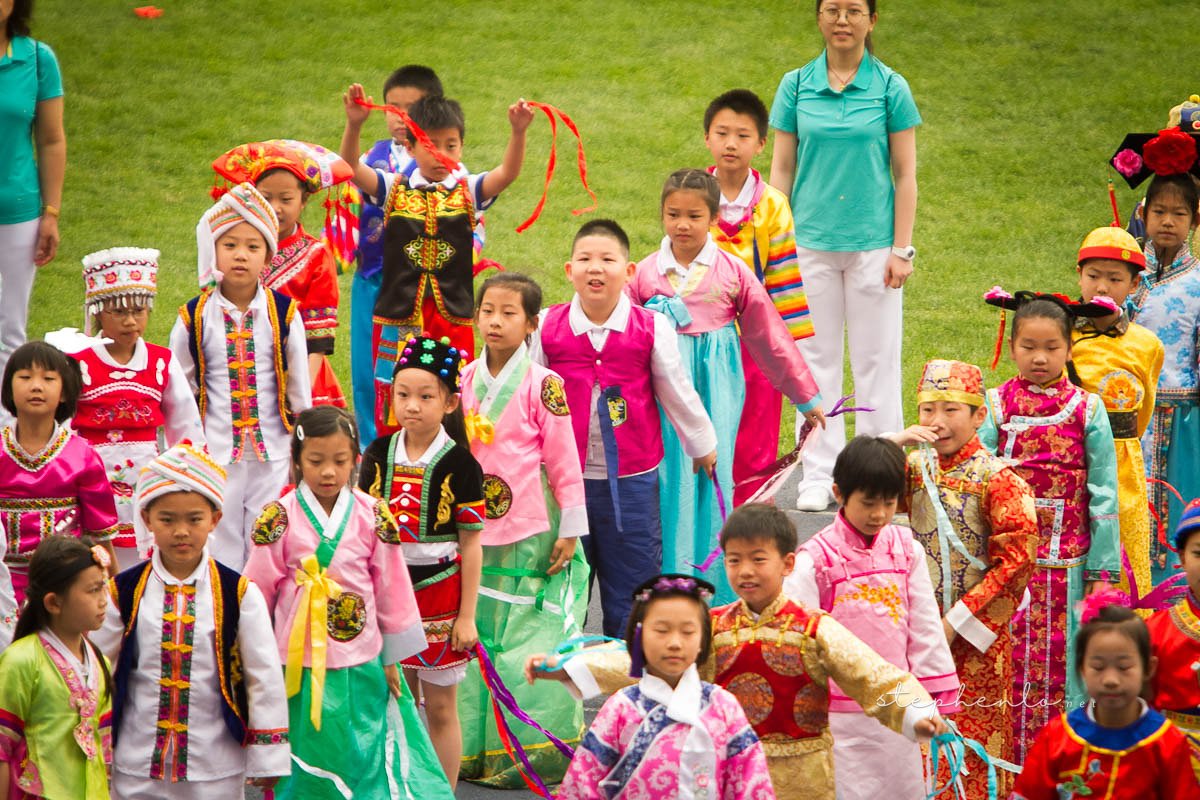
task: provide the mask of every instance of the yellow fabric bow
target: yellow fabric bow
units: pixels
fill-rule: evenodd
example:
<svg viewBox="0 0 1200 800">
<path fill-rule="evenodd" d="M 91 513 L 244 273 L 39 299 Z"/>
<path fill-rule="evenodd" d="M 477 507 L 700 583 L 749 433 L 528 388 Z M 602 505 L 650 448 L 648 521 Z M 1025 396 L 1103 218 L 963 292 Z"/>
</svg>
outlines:
<svg viewBox="0 0 1200 800">
<path fill-rule="evenodd" d="M 300 569 L 296 570 L 295 581 L 303 590 L 289 636 L 285 676 L 286 693 L 289 698 L 300 692 L 306 630 L 311 630 L 311 691 L 310 718 L 315 729 L 320 731 L 327 649 L 327 620 L 329 600 L 338 598 L 342 592 L 341 586 L 322 570 L 314 553 L 302 558 Z"/>
<path fill-rule="evenodd" d="M 470 411 L 465 416 L 464 421 L 468 438 L 472 441 L 478 441 L 485 445 L 490 445 L 494 440 L 495 433 L 492 421 L 486 416 L 480 414 L 476 411 Z"/>
</svg>

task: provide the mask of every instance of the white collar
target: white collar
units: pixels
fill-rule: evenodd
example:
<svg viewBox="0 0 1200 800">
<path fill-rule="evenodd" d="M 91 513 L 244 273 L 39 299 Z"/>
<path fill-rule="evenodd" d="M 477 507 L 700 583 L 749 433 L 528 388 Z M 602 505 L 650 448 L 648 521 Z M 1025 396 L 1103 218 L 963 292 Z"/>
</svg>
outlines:
<svg viewBox="0 0 1200 800">
<path fill-rule="evenodd" d="M 459 167 L 449 174 L 446 178 L 439 182 L 440 186 L 446 189 L 453 189 L 460 179 L 469 176 L 467 170 L 460 163 Z M 417 189 L 431 185 L 432 182 L 425 178 L 417 167 L 410 176 L 408 182 L 410 188 Z"/>
<path fill-rule="evenodd" d="M 726 199 L 723 193 L 720 194 L 719 205 L 723 210 L 725 206 L 732 206 L 742 209 L 748 208 L 752 199 L 756 185 L 755 175 L 753 171 L 748 171 L 747 177 L 738 195 L 732 200 Z"/>
<path fill-rule="evenodd" d="M 160 552 L 156 546 L 153 550 L 151 558 L 152 568 L 155 574 L 165 585 L 178 585 L 199 584 L 205 582 L 210 558 L 209 551 L 207 544 L 202 549 L 202 556 L 200 562 L 194 571 L 184 579 L 177 578 L 169 572 L 162 562 Z"/>
<path fill-rule="evenodd" d="M 83 684 L 90 689 L 98 688 L 99 671 L 92 668 L 93 659 L 90 646 L 87 641 L 85 636 L 83 642 L 83 656 L 82 660 L 58 637 L 47 627 L 39 630 L 39 634 L 43 637 L 44 642 L 54 648 L 79 675 Z"/>
<path fill-rule="evenodd" d="M 700 718 L 703 688 L 696 665 L 692 664 L 682 675 L 674 689 L 660 679 L 644 673 L 639 685 L 643 695 L 665 707 L 667 716 L 673 721 L 690 726 L 680 753 L 679 798 L 689 800 L 697 795 L 693 788 L 713 786 L 716 779 L 716 757 L 713 739 Z"/>
<path fill-rule="evenodd" d="M 323 506 L 307 484 L 301 480 L 298 490 L 320 526 L 316 532 L 321 536 L 328 539 L 334 536 L 344 517 L 349 512 L 352 493 L 348 487 L 343 487 L 340 491 L 331 513 L 327 514 Z"/>
<path fill-rule="evenodd" d="M 255 294 L 248 306 L 246 310 L 262 311 L 266 311 L 266 296 L 264 288 L 261 283 L 257 286 Z M 220 291 L 220 284 L 218 283 L 217 288 L 213 294 L 213 298 L 217 301 L 218 305 L 222 310 L 242 311 Z"/>
<path fill-rule="evenodd" d="M 92 350 L 103 363 L 112 368 L 122 370 L 141 371 L 146 368 L 148 360 L 148 351 L 144 339 L 138 337 L 131 360 L 126 364 L 119 364 L 112 356 L 104 344 L 94 344 Z"/>
<path fill-rule="evenodd" d="M 678 263 L 671 249 L 671 242 L 669 236 L 664 236 L 660 246 L 659 255 L 657 265 L 660 275 L 665 275 L 672 270 L 685 277 L 693 264 L 701 264 L 710 268 L 714 264 L 717 256 L 718 248 L 710 233 L 706 234 L 706 243 L 691 264 L 685 266 Z"/>
<path fill-rule="evenodd" d="M 527 355 L 529 349 L 527 343 L 523 341 L 502 367 L 498 375 L 493 376 L 487 365 L 487 348 L 485 344 L 478 358 L 481 363 L 476 374 L 482 379 L 484 387 L 490 387 L 492 383 L 502 377 L 506 377 L 511 371 L 509 367 L 515 367 L 519 363 L 521 358 Z"/>
<path fill-rule="evenodd" d="M 1140 720 L 1148 713 L 1149 709 L 1147 702 L 1139 696 L 1138 701 L 1140 708 L 1137 720 Z M 1096 722 L 1094 711 L 1095 707 L 1095 700 L 1089 700 L 1086 706 L 1086 714 L 1088 719 L 1093 722 Z"/>
<path fill-rule="evenodd" d="M 568 321 L 573 334 L 578 336 L 596 330 L 605 330 L 623 333 L 626 329 L 631 311 L 631 302 L 626 294 L 622 292 L 613 311 L 605 322 L 598 325 L 592 322 L 583 311 L 578 293 L 572 299 L 568 314 Z"/>
<path fill-rule="evenodd" d="M 401 430 L 396 450 L 396 463 L 401 465 L 425 467 L 432 461 L 434 457 L 450 438 L 443 426 L 438 431 L 429 447 L 416 459 L 409 459 L 406 444 L 406 431 Z"/>
</svg>

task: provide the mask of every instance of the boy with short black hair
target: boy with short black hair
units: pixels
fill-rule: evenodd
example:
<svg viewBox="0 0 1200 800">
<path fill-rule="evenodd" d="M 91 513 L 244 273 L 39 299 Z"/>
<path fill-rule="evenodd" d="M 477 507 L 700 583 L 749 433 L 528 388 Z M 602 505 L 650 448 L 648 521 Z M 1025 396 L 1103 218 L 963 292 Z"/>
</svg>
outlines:
<svg viewBox="0 0 1200 800">
<path fill-rule="evenodd" d="M 263 788 L 272 788 L 279 777 L 290 773 L 287 700 L 269 612 L 260 590 L 236 571 L 216 561 L 209 553 L 208 538 L 221 518 L 226 474 L 204 448 L 185 442 L 159 455 L 143 470 L 136 492 L 134 521 L 140 538 L 152 535 L 155 545 L 151 559 L 120 573 L 108 583 L 112 599 L 102 627 L 91 638 L 114 662 L 112 789 L 114 796 L 130 800 L 187 799 L 243 796 L 245 780 Z"/>
<path fill-rule="evenodd" d="M 633 304 L 624 290 L 637 266 L 629 260 L 629 238 L 615 221 L 599 219 L 586 222 L 575 236 L 570 259 L 563 268 L 576 290 L 571 302 L 544 309 L 530 345 L 530 358 L 558 373 L 563 379 L 583 472 L 590 535 L 581 540 L 600 589 L 605 635 L 621 636 L 630 612 L 632 589 L 660 572 L 662 563 L 662 532 L 659 499 L 658 468 L 664 456 L 659 405 L 676 430 L 695 469 L 710 469 L 716 458 L 716 433 L 683 366 L 676 332 L 665 316 Z"/>
<path fill-rule="evenodd" d="M 712 611 L 712 655 L 700 668 L 702 679 L 715 682 L 737 696 L 763 746 L 777 798 L 834 800 L 835 786 L 829 727 L 829 686 L 832 678 L 881 724 L 912 739 L 926 738 L 946 730 L 929 696 L 912 676 L 884 660 L 829 615 L 803 607 L 784 593 L 784 581 L 795 564 L 796 531 L 785 513 L 770 504 L 747 504 L 732 511 L 720 533 L 727 578 L 740 600 Z M 560 671 L 545 672 L 546 657 L 535 657 L 527 664 L 527 677 L 546 677 L 563 681 L 586 696 L 614 690 L 631 682 L 627 653 L 589 654 L 566 661 Z M 856 783 L 858 768 L 841 774 L 838 789 Z"/>
<path fill-rule="evenodd" d="M 982 373 L 978 366 L 957 361 L 931 360 L 925 364 L 917 391 L 918 423 L 892 438 L 900 444 L 923 446 L 907 455 L 907 485 L 902 506 L 907 509 L 914 537 L 926 548 L 935 597 L 942 612 L 944 633 L 962 682 L 962 710 L 954 718 L 963 736 L 982 742 L 993 759 L 1013 761 L 1012 708 L 1022 699 L 1013 697 L 1014 682 L 1013 645 L 1009 626 L 1034 568 L 1039 535 L 1033 490 L 1009 465 L 983 448 L 976 433 L 986 416 Z M 968 797 L 985 796 L 988 789 L 987 769 L 969 750 L 963 784 Z M 1009 771 L 997 771 L 998 796 L 1008 796 L 1013 776 Z M 942 771 L 942 784 L 950 772 Z"/>
<path fill-rule="evenodd" d="M 376 439 L 375 406 L 374 352 L 371 342 L 374 308 L 380 291 L 383 262 L 383 240 L 385 219 L 382 206 L 364 197 L 359 217 L 358 267 L 351 283 L 351 366 L 355 416 L 363 445 Z M 390 74 L 383 85 L 384 103 L 407 111 L 424 96 L 443 94 L 442 84 L 435 71 L 427 66 L 411 64 L 400 67 Z M 416 167 L 407 147 L 408 131 L 399 115 L 385 113 L 389 137 L 377 141 L 361 157 L 362 163 L 371 169 L 392 173 L 410 174 Z"/>
<path fill-rule="evenodd" d="M 957 713 L 959 683 L 934 596 L 924 549 L 908 529 L 891 523 L 905 488 L 905 456 L 899 445 L 881 437 L 858 436 L 845 446 L 834 465 L 832 491 L 840 506 L 835 521 L 802 545 L 796 559 L 796 570 L 787 584 L 788 592 L 804 606 L 823 609 L 890 663 L 913 675 L 935 699 L 942 713 Z M 839 787 L 839 798 L 867 800 L 888 792 L 897 797 L 917 797 L 925 793 L 921 749 L 913 742 L 880 730 L 863 714 L 869 710 L 838 686 L 830 687 L 830 729 L 833 735 L 835 768 L 843 775 L 854 774 L 854 783 Z"/>
<path fill-rule="evenodd" d="M 354 183 L 383 209 L 385 230 L 381 284 L 373 315 L 373 335 L 376 425 L 378 435 L 394 433 L 399 427 L 390 406 L 391 378 L 408 334 L 449 338 L 456 349 L 471 356 L 474 352 L 473 242 L 477 212 L 486 209 L 519 175 L 525 153 L 526 132 L 533 118 L 533 110 L 523 99 L 508 108 L 511 135 L 501 164 L 486 173 L 470 174 L 460 164 L 466 123 L 459 103 L 439 95 L 427 95 L 408 109 L 412 122 L 424 132 L 436 153 L 417 141 L 414 131 L 406 131 L 407 147 L 417 167 L 407 175 L 375 170 L 360 162 L 359 140 L 362 127 L 371 111 L 358 101 L 370 102 L 360 84 L 353 84 L 343 97 L 346 123 L 340 150 L 341 157 L 355 168 Z M 458 165 L 452 172 L 439 158 L 439 154 Z"/>
<path fill-rule="evenodd" d="M 720 248 L 742 259 L 765 287 L 796 342 L 813 335 L 813 328 L 796 252 L 792 215 L 788 198 L 750 166 L 754 157 L 761 153 L 767 140 L 769 115 L 766 106 L 754 92 L 736 88 L 713 99 L 704 114 L 705 143 L 715 163 L 707 170 L 716 177 L 720 188 L 719 211 L 710 233 Z M 743 345 L 742 360 L 747 392 L 733 454 L 734 506 L 745 502 L 765 480 L 746 481 L 776 460 L 783 398 L 761 372 Z"/>
</svg>

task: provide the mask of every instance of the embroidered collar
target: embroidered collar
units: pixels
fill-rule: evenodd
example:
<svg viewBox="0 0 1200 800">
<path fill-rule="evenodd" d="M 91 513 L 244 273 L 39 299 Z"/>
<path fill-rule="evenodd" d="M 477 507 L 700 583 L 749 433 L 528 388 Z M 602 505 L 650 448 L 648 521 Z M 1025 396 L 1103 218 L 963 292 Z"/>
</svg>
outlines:
<svg viewBox="0 0 1200 800">
<path fill-rule="evenodd" d="M 645 697 L 664 706 L 667 717 L 675 722 L 687 725 L 689 729 L 680 749 L 678 781 L 679 797 L 683 800 L 706 796 L 708 787 L 716 781 L 716 757 L 713 739 L 700 718 L 704 705 L 704 693 L 697 669 L 694 663 L 684 672 L 673 691 L 669 685 L 654 676 L 646 675 L 641 679 L 640 688 Z"/>
<path fill-rule="evenodd" d="M 399 439 L 395 451 L 395 460 L 397 465 L 421 467 L 428 467 L 434 460 L 437 455 L 450 441 L 450 437 L 443 427 L 439 427 L 438 432 L 429 446 L 418 459 L 409 459 L 406 446 L 406 432 L 402 429 L 399 433 Z"/>
<path fill-rule="evenodd" d="M 485 388 L 490 388 L 494 382 L 506 376 L 506 372 L 519 366 L 522 359 L 527 357 L 529 349 L 526 343 L 522 342 L 502 367 L 498 375 L 493 376 L 487 366 L 487 349 L 486 344 L 477 359 L 480 363 L 475 375 L 475 380 L 480 380 Z"/>
<path fill-rule="evenodd" d="M 27 472 L 37 473 L 61 453 L 71 436 L 70 430 L 64 426 L 56 423 L 55 429 L 46 445 L 35 454 L 29 454 L 19 445 L 16 435 L 16 423 L 11 426 L 5 426 L 2 433 L 3 445 L 4 450 L 15 463 Z"/>
<path fill-rule="evenodd" d="M 193 572 L 182 580 L 172 575 L 162 563 L 161 556 L 157 546 L 153 549 L 151 559 L 152 570 L 157 578 L 164 584 L 180 586 L 187 585 L 199 585 L 206 582 L 209 569 L 210 556 L 207 544 L 202 549 L 201 559 Z"/>
<path fill-rule="evenodd" d="M 977 433 L 955 453 L 949 456 L 938 456 L 938 461 L 939 469 L 943 471 L 953 468 L 965 462 L 978 452 L 983 449 Z"/>
<path fill-rule="evenodd" d="M 718 247 L 712 236 L 708 233 L 705 244 L 689 266 L 680 265 L 675 258 L 671 246 L 671 242 L 669 236 L 664 236 L 660 246 L 657 266 L 660 276 L 672 271 L 683 277 L 687 276 L 693 265 L 698 264 L 710 267 L 714 265 L 717 259 Z"/>
<path fill-rule="evenodd" d="M 1087 705 L 1069 712 L 1066 719 L 1067 727 L 1074 738 L 1090 746 L 1119 754 L 1135 749 L 1146 744 L 1149 739 L 1156 736 L 1167 723 L 1162 714 L 1148 707 L 1145 701 L 1138 698 L 1142 713 L 1135 722 L 1122 728 L 1108 728 L 1100 726 L 1094 719 L 1094 701 L 1089 701 Z"/>
<path fill-rule="evenodd" d="M 716 224 L 724 235 L 732 237 L 748 222 L 752 219 L 755 210 L 765 191 L 765 184 L 759 172 L 750 167 L 749 173 L 738 196 L 732 200 L 727 200 L 722 193 L 719 202 L 719 212 Z M 716 166 L 710 166 L 707 171 L 711 174 L 716 175 Z"/>
<path fill-rule="evenodd" d="M 220 311 L 228 312 L 232 315 L 243 315 L 242 311 L 220 291 L 220 283 L 216 289 L 212 291 L 211 295 Z M 254 296 L 248 306 L 246 313 L 254 311 L 264 315 L 267 311 L 267 291 L 260 283 Z"/>
<path fill-rule="evenodd" d="M 83 645 L 83 659 L 81 659 L 55 634 L 48 627 L 38 632 L 44 644 L 55 649 L 72 669 L 76 670 L 86 688 L 95 690 L 98 686 L 99 670 L 93 669 L 91 648 L 85 639 Z"/>
<path fill-rule="evenodd" d="M 309 510 L 311 510 L 316 531 L 322 538 L 333 538 L 339 529 L 341 523 L 350 511 L 352 494 L 351 490 L 347 487 L 342 487 L 331 513 L 326 513 L 323 506 L 307 484 L 301 481 L 297 490 L 305 501 Z"/>
<path fill-rule="evenodd" d="M 592 322 L 583 311 L 578 293 L 572 298 L 568 312 L 568 322 L 573 334 L 577 336 L 596 330 L 606 330 L 621 333 L 626 330 L 631 310 L 631 302 L 627 295 L 623 292 L 620 296 L 613 311 L 605 322 L 599 325 Z"/>
<path fill-rule="evenodd" d="M 1171 279 L 1187 271 L 1198 264 L 1197 258 L 1191 253 L 1188 243 L 1185 241 L 1172 263 L 1164 267 L 1159 264 L 1152 240 L 1147 242 L 1145 248 L 1145 255 L 1147 263 L 1147 269 L 1142 273 L 1143 283 L 1142 289 L 1148 289 L 1147 282 L 1157 283 Z"/>
<path fill-rule="evenodd" d="M 449 190 L 453 189 L 462 179 L 468 177 L 469 174 L 463 165 L 460 163 L 458 168 L 441 181 L 436 184 L 437 187 L 443 188 Z M 420 189 L 426 187 L 431 187 L 435 185 L 423 176 L 417 167 L 409 177 L 408 182 L 409 187 L 413 189 Z"/>
<path fill-rule="evenodd" d="M 789 600 L 789 598 L 786 593 L 781 591 L 779 595 L 758 614 L 752 611 L 743 599 L 739 598 L 738 603 L 740 614 L 754 622 L 759 623 L 772 620 Z"/>
<path fill-rule="evenodd" d="M 1061 394 L 1066 394 L 1073 385 L 1064 371 L 1059 377 L 1044 384 L 1039 384 L 1018 375 L 1019 384 L 1025 389 L 1031 393 L 1044 395 L 1048 397 L 1055 397 Z"/>
</svg>

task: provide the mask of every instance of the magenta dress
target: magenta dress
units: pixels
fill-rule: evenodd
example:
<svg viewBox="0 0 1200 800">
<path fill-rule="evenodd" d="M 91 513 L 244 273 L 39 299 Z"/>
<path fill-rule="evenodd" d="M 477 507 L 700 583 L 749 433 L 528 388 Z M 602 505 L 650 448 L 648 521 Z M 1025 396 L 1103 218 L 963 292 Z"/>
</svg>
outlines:
<svg viewBox="0 0 1200 800">
<path fill-rule="evenodd" d="M 1073 640 L 1078 623 L 1074 607 L 1084 597 L 1086 581 L 1116 581 L 1120 568 L 1116 457 L 1108 416 L 1100 399 L 1071 383 L 1065 374 L 1055 382 L 1043 387 L 1017 376 L 987 393 L 988 416 L 979 433 L 983 445 L 1009 463 L 1033 490 L 1040 534 L 1034 572 L 1028 583 L 1029 606 L 1012 624 L 1015 679 L 1013 719 L 1016 763 L 1022 763 L 1037 733 L 1052 719 L 1081 705 L 1087 699 L 1075 668 Z"/>
<path fill-rule="evenodd" d="M 18 606 L 23 602 L 28 581 L 28 564 L 34 550 L 43 539 L 56 533 L 79 536 L 84 532 L 99 542 L 108 541 L 116 534 L 118 521 L 114 497 L 102 460 L 90 444 L 64 427 L 57 428 L 45 448 L 37 454 L 26 453 L 17 442 L 15 428 L 6 425 L 0 433 L 0 518 L 5 538 L 4 562 L 8 565 Z"/>
</svg>

